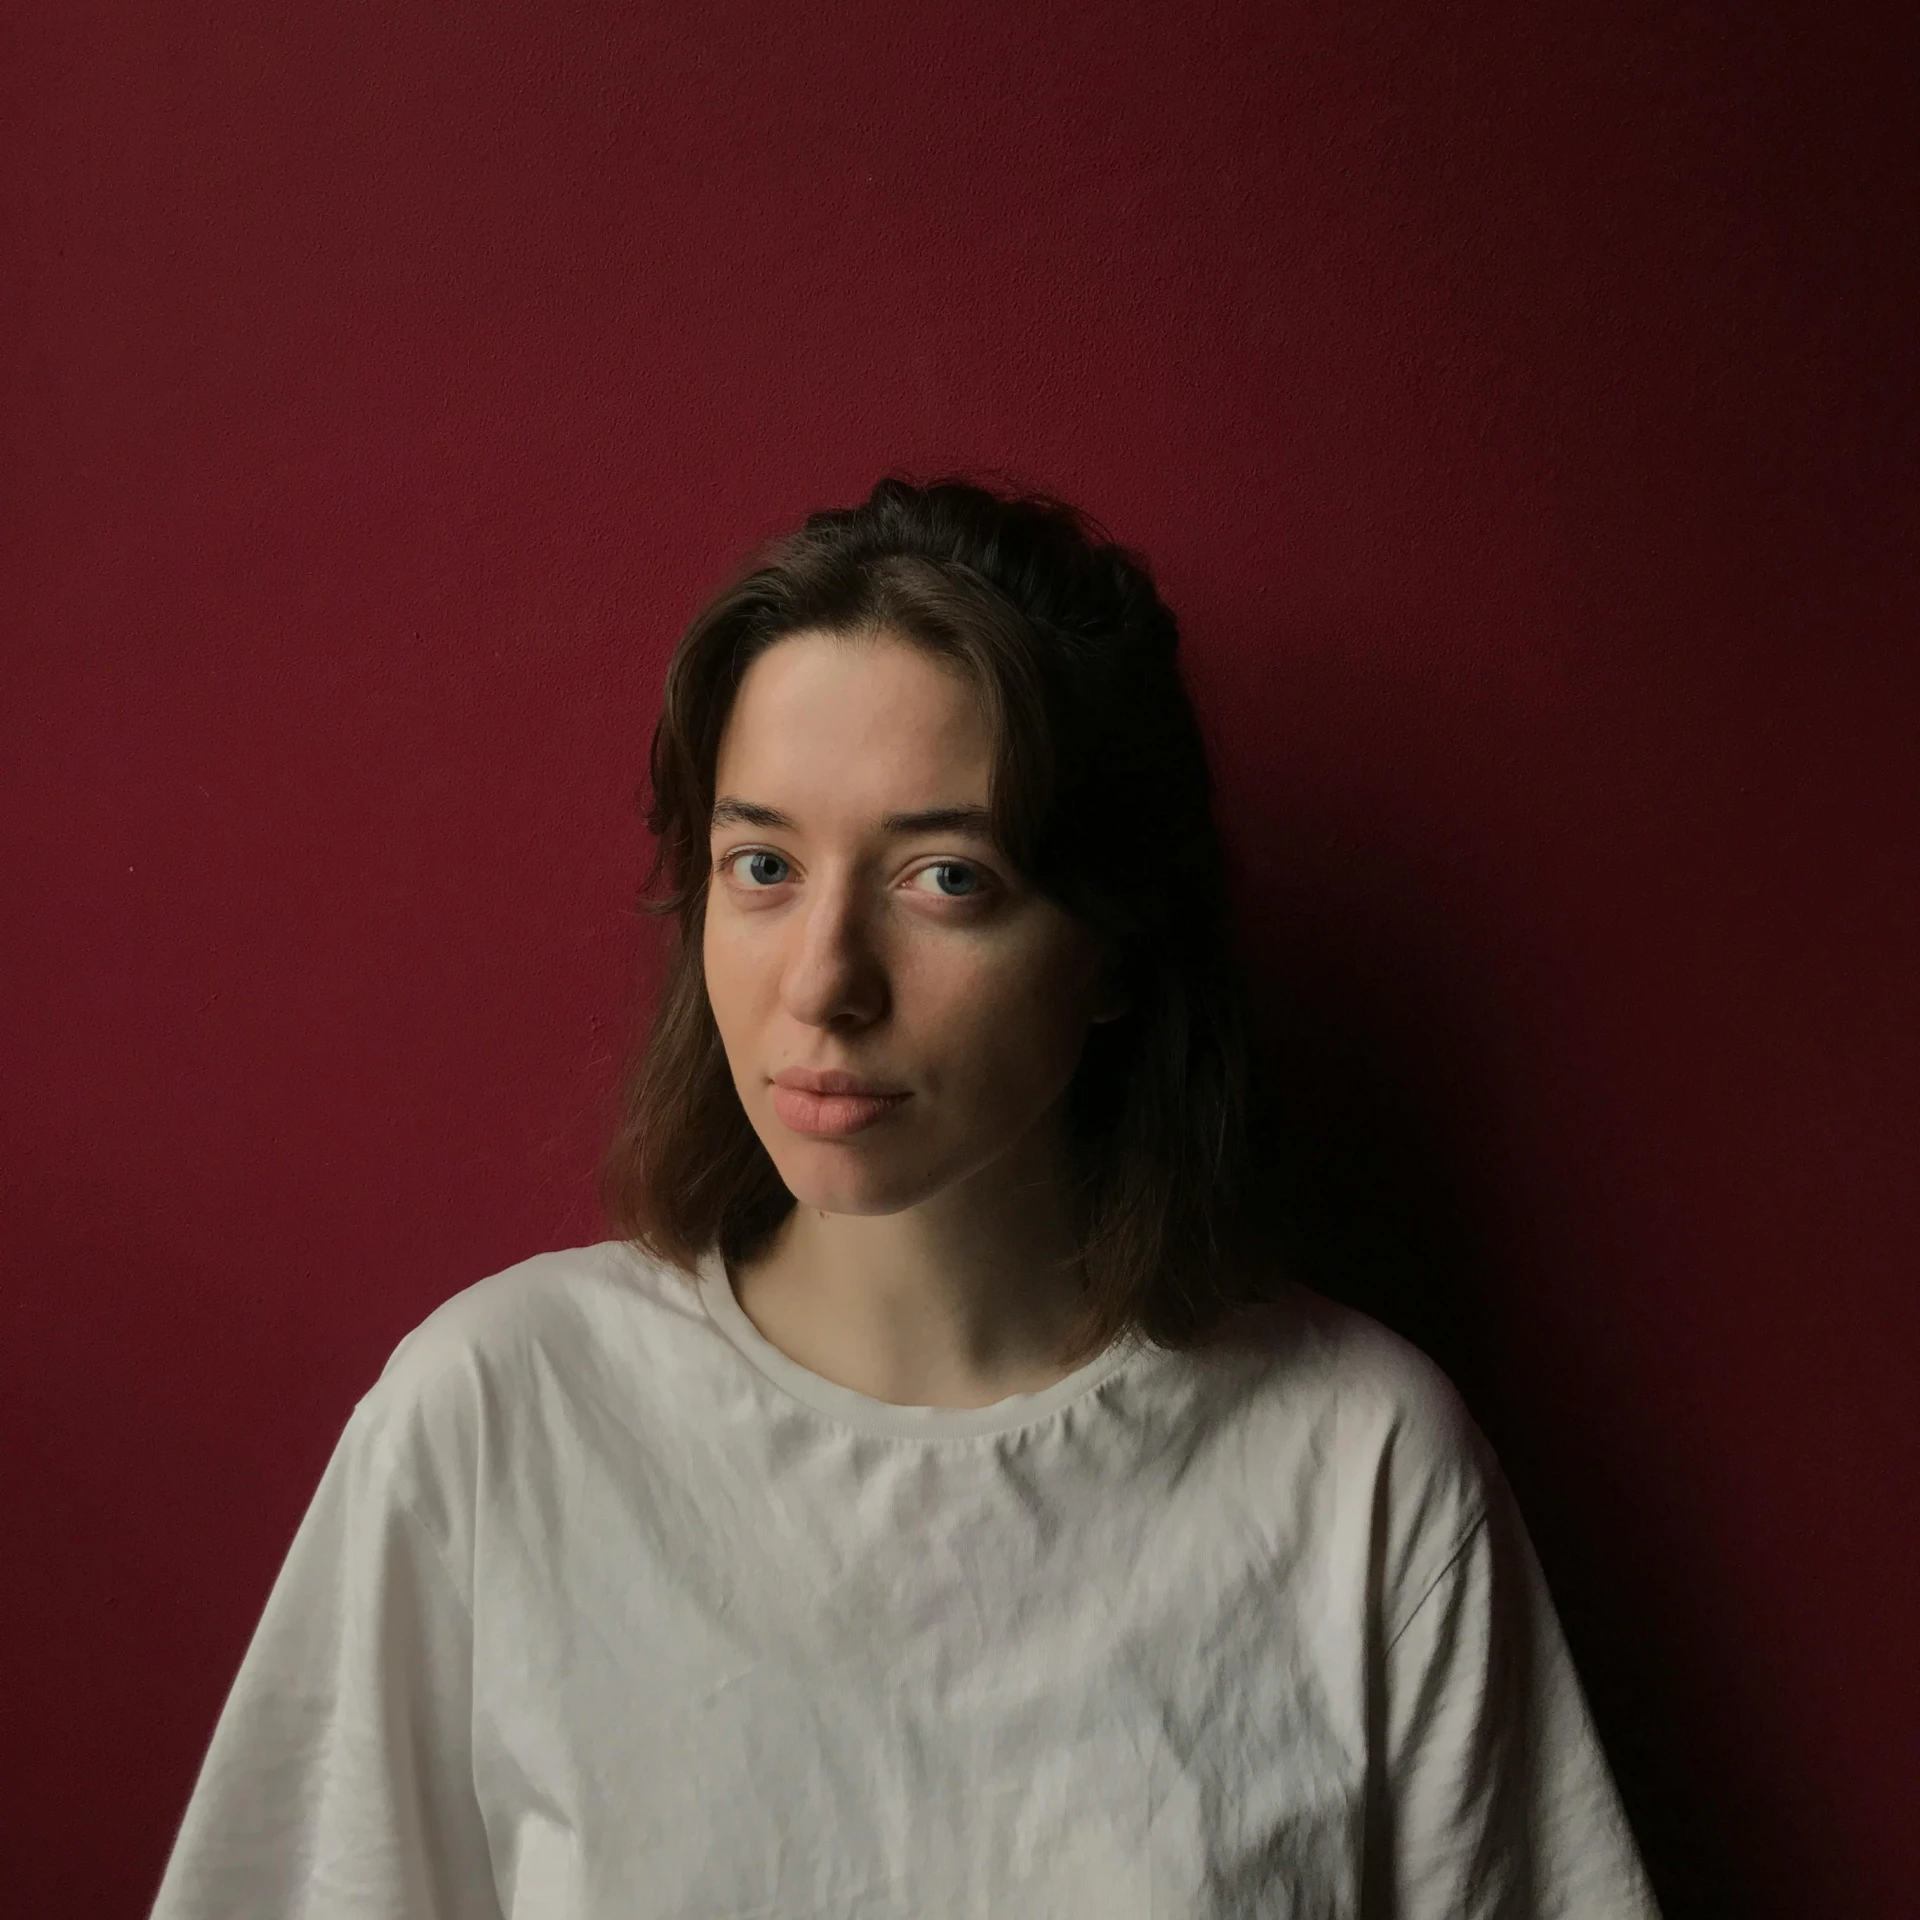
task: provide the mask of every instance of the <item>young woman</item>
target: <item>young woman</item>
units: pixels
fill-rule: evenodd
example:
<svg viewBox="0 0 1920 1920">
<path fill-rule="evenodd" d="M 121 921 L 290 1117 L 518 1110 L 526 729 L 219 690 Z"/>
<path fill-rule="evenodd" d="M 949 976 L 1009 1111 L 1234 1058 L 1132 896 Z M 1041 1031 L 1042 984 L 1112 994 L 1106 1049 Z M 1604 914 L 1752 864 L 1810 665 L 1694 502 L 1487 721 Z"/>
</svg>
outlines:
<svg viewBox="0 0 1920 1920">
<path fill-rule="evenodd" d="M 404 1341 L 349 1421 L 226 1705 L 158 1899 L 159 1920 L 666 1920 L 666 1916 L 1433 1916 L 1648 1916 L 1653 1907 L 1525 1534 L 1486 1447 L 1437 1371 L 1374 1323 L 1276 1279 L 1265 1261 L 1247 1145 L 1248 1058 L 1205 760 L 1176 665 L 1176 626 L 1142 566 L 1056 503 L 886 480 L 857 508 L 813 515 L 695 618 L 672 661 L 651 757 L 653 827 L 680 940 L 607 1169 L 617 1240 L 529 1261 L 457 1295 Z"/>
</svg>

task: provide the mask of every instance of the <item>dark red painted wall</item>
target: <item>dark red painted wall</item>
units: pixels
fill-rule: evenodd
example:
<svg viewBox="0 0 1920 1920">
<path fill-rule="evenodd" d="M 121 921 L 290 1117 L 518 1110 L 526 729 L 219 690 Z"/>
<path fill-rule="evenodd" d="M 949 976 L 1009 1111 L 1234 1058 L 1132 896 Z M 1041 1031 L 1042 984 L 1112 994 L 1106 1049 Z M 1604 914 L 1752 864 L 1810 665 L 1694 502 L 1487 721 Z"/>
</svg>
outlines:
<svg viewBox="0 0 1920 1920">
<path fill-rule="evenodd" d="M 1298 1136 L 1283 1190 L 1303 1271 L 1395 1314 L 1451 1365 L 1512 1465 L 1645 1844 L 1673 1912 L 1894 1915 L 1918 1885 L 1915 1448 L 1920 757 L 1912 9 L 1571 6 L 785 6 L 65 4 L 15 12 L 5 106 L 4 959 L 6 1810 L 11 1910 L 92 1920 L 142 1911 L 224 1689 L 333 1436 L 394 1341 L 447 1293 L 534 1250 L 597 1236 L 588 1180 L 612 1058 L 645 963 L 629 905 L 647 850 L 629 804 L 676 625 L 751 540 L 903 463 L 997 465 L 1081 501 L 1154 557 L 1185 623 L 1247 901 L 1250 952 Z"/>
</svg>

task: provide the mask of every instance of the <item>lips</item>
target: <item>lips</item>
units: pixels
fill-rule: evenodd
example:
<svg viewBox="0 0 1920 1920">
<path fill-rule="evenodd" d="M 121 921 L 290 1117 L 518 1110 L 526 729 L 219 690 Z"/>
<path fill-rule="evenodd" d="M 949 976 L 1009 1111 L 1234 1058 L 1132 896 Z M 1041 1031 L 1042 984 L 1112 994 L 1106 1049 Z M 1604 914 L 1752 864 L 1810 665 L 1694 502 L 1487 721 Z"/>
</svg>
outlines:
<svg viewBox="0 0 1920 1920">
<path fill-rule="evenodd" d="M 794 1131 L 816 1137 L 845 1137 L 864 1130 L 898 1111 L 910 1096 L 906 1091 L 884 1088 L 845 1071 L 813 1071 L 798 1068 L 784 1070 L 773 1078 L 772 1104 L 781 1122 Z"/>
</svg>

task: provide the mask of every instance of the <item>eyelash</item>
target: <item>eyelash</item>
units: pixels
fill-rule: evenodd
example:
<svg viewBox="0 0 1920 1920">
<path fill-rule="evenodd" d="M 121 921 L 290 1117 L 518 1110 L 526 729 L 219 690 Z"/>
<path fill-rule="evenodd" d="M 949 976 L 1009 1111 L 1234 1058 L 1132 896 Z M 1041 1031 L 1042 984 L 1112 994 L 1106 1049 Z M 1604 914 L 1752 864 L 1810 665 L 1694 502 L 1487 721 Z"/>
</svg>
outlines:
<svg viewBox="0 0 1920 1920">
<path fill-rule="evenodd" d="M 985 869 L 972 862 L 953 860 L 945 860 L 930 863 L 916 870 L 916 874 L 956 868 L 973 875 L 976 883 L 975 890 L 964 894 L 949 894 L 935 893 L 932 897 L 953 900 L 971 900 L 981 898 L 991 891 L 995 883 Z M 718 871 L 729 873 L 743 860 L 761 856 L 770 857 L 790 866 L 785 857 L 769 849 L 743 848 L 726 855 L 718 864 Z M 743 891 L 771 891 L 771 886 L 744 885 Z"/>
</svg>

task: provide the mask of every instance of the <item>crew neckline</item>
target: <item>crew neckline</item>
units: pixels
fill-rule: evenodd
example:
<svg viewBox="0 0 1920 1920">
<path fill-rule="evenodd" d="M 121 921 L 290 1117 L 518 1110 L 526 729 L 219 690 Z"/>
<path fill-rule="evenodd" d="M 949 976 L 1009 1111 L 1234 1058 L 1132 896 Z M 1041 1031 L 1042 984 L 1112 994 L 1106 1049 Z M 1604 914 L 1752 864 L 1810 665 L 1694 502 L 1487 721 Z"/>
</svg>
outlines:
<svg viewBox="0 0 1920 1920">
<path fill-rule="evenodd" d="M 758 1372 L 791 1397 L 828 1418 L 869 1435 L 888 1438 L 961 1439 L 1008 1433 L 1039 1423 L 1099 1388 L 1148 1347 L 1134 1332 L 1123 1333 L 1093 1358 L 1045 1389 L 1012 1395 L 976 1408 L 891 1403 L 836 1383 L 800 1364 L 768 1340 L 746 1314 L 735 1295 L 722 1253 L 715 1247 L 700 1257 L 695 1274 L 700 1301 L 713 1325 Z"/>
</svg>

